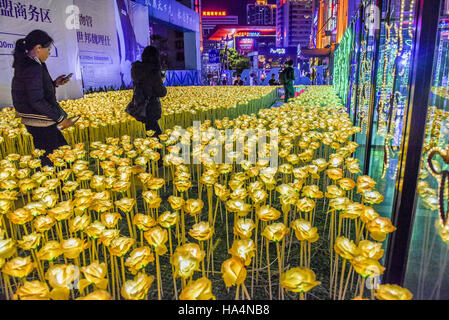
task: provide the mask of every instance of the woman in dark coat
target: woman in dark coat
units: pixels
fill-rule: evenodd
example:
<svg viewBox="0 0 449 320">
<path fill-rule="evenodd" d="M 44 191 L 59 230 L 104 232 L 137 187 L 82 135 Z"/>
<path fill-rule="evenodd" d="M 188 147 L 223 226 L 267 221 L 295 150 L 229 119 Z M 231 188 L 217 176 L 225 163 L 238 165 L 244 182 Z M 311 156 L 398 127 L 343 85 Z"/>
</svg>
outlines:
<svg viewBox="0 0 449 320">
<path fill-rule="evenodd" d="M 162 132 L 158 122 L 161 118 L 162 112 L 160 98 L 166 96 L 167 90 L 164 85 L 165 77 L 162 73 L 161 70 L 160 54 L 157 48 L 153 46 L 147 46 L 142 53 L 142 61 L 137 61 L 132 64 L 131 75 L 135 86 L 140 86 L 143 90 L 145 97 L 149 98 L 149 103 L 146 112 L 145 126 L 147 131 L 152 130 L 155 132 L 154 137 L 158 137 Z"/>
<path fill-rule="evenodd" d="M 35 148 L 47 151 L 42 159 L 42 166 L 53 166 L 52 162 L 46 156 L 67 143 L 61 132 L 57 127 L 59 125 L 63 128 L 71 127 L 74 123 L 67 116 L 66 112 L 61 108 L 56 99 L 56 87 L 66 84 L 69 80 L 64 79 L 65 75 L 58 77 L 54 82 L 49 73 L 45 62 L 50 55 L 50 50 L 53 40 L 46 32 L 39 30 L 34 30 L 24 38 L 17 41 L 14 53 L 14 76 L 12 82 L 12 96 L 13 104 L 17 114 L 20 118 L 33 138 Z"/>
</svg>

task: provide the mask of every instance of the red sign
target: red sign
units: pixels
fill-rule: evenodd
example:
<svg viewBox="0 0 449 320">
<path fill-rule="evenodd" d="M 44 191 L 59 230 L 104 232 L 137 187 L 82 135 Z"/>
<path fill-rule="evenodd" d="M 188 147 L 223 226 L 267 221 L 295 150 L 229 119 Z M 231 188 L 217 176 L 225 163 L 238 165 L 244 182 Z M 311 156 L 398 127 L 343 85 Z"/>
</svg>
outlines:
<svg viewBox="0 0 449 320">
<path fill-rule="evenodd" d="M 238 51 L 239 51 L 244 54 L 244 53 L 248 53 L 254 51 L 254 39 L 248 38 L 243 38 L 239 40 L 238 45 Z"/>
<path fill-rule="evenodd" d="M 203 11 L 202 14 L 204 16 L 227 16 L 227 12 L 225 11 Z"/>
</svg>

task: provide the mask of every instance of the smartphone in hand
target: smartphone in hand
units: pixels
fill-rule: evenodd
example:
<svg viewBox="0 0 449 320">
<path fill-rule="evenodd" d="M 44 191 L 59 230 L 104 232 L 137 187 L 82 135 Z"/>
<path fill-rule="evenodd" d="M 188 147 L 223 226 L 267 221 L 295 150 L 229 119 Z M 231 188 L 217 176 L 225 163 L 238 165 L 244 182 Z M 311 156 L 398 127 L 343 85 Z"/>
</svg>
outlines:
<svg viewBox="0 0 449 320">
<path fill-rule="evenodd" d="M 76 116 L 68 119 L 70 120 L 75 124 L 80 118 L 80 116 Z M 64 130 L 65 129 L 60 123 L 57 127 L 60 131 Z"/>
<path fill-rule="evenodd" d="M 71 73 L 62 79 L 64 80 L 62 81 L 66 81 L 70 80 L 70 79 L 73 75 L 73 73 Z"/>
</svg>

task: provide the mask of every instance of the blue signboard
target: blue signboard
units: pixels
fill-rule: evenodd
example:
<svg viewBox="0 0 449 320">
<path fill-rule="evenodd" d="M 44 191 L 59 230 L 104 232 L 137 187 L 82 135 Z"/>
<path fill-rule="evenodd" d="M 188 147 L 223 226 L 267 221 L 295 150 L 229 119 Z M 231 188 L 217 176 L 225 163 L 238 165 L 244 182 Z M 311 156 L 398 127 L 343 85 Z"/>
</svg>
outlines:
<svg viewBox="0 0 449 320">
<path fill-rule="evenodd" d="M 212 48 L 209 52 L 209 63 L 220 63 L 220 59 L 219 52 L 217 50 L 213 49 Z"/>
</svg>

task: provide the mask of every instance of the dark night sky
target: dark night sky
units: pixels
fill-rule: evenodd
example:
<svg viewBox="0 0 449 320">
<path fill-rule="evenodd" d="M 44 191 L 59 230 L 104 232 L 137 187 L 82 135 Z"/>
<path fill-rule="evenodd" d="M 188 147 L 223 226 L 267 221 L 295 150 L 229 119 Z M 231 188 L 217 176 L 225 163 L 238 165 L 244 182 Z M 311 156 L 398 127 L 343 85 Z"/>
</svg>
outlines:
<svg viewBox="0 0 449 320">
<path fill-rule="evenodd" d="M 202 0 L 202 10 L 226 10 L 229 15 L 239 15 L 239 24 L 246 24 L 246 4 L 249 2 L 246 0 Z M 276 0 L 268 0 L 268 3 L 276 3 Z"/>
</svg>

